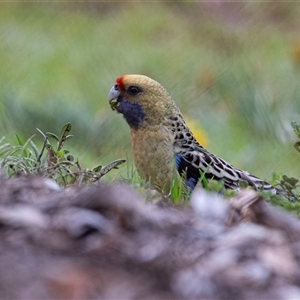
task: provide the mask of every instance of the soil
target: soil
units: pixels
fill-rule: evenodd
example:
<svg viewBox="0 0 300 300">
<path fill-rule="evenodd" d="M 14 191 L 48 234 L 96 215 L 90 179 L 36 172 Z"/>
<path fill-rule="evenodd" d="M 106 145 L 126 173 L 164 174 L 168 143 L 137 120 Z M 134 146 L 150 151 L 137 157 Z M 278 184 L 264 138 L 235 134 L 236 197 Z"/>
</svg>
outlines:
<svg viewBox="0 0 300 300">
<path fill-rule="evenodd" d="M 244 190 L 235 198 L 226 201 L 220 195 L 210 194 L 198 188 L 193 194 L 190 204 L 180 207 L 148 203 L 129 186 L 118 184 L 103 184 L 61 189 L 52 180 L 31 176 L 22 176 L 12 179 L 0 178 L 0 299 L 7 299 L 241 299 L 300 299 L 300 221 L 292 215 L 272 207 L 253 190 Z"/>
</svg>

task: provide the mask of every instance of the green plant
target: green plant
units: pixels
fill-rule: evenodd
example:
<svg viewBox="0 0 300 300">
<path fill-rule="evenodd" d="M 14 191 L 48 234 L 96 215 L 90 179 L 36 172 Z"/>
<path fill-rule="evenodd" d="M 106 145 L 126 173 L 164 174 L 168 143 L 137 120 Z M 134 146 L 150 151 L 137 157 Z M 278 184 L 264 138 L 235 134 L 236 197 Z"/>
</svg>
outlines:
<svg viewBox="0 0 300 300">
<path fill-rule="evenodd" d="M 300 125 L 298 124 L 294 121 L 293 122 L 292 120 L 291 125 L 294 131 L 297 136 L 298 140 L 297 140 L 293 143 L 295 148 L 299 153 L 300 151 Z"/>
<path fill-rule="evenodd" d="M 72 128 L 71 124 L 67 123 L 62 128 L 59 136 L 50 132 L 43 133 L 41 130 L 37 129 L 43 137 L 43 141 L 40 151 L 38 146 L 33 141 L 33 135 L 24 143 L 20 136 L 16 134 L 18 145 L 12 147 L 9 143 L 1 144 L 5 138 L 0 139 L 0 147 L 1 167 L 9 176 L 14 176 L 17 174 L 41 174 L 46 177 L 53 178 L 59 185 L 66 186 L 72 184 L 80 184 L 86 182 L 95 182 L 97 181 L 113 169 L 117 169 L 119 165 L 126 161 L 123 159 L 119 159 L 112 162 L 105 166 L 99 165 L 92 169 L 84 168 L 74 157 L 70 152 L 70 151 L 64 148 L 65 142 L 73 137 L 73 135 L 69 134 Z"/>
</svg>

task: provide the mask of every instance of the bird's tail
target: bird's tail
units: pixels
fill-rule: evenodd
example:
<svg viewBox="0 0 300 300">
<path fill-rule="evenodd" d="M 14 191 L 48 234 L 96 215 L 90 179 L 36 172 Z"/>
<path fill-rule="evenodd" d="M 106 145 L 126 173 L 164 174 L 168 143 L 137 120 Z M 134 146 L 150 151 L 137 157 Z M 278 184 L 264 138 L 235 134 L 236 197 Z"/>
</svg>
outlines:
<svg viewBox="0 0 300 300">
<path fill-rule="evenodd" d="M 241 175 L 242 180 L 248 181 L 247 182 L 247 183 L 258 191 L 270 192 L 275 195 L 288 199 L 290 201 L 295 202 L 297 198 L 293 195 L 289 194 L 286 190 L 279 188 L 275 187 L 269 183 L 245 172 L 242 172 Z"/>
</svg>

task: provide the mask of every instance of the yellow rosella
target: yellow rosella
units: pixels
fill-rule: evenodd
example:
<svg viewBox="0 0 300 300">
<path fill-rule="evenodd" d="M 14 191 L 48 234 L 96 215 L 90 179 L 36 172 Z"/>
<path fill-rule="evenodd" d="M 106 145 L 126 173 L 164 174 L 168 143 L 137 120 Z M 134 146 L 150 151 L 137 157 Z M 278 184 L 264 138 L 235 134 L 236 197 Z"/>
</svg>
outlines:
<svg viewBox="0 0 300 300">
<path fill-rule="evenodd" d="M 222 159 L 209 152 L 198 143 L 187 126 L 179 109 L 168 92 L 161 84 L 146 76 L 140 75 L 125 75 L 116 79 L 116 83 L 111 89 L 109 93 L 109 102 L 112 108 L 123 115 L 130 128 L 134 161 L 140 176 L 147 181 L 149 181 L 154 188 L 165 193 L 169 192 L 172 185 L 172 180 L 179 175 L 185 179 L 186 185 L 192 189 L 194 188 L 202 173 L 208 179 L 223 180 L 225 187 L 234 190 L 239 190 L 241 181 L 245 181 L 256 190 L 270 191 L 275 194 L 282 192 L 268 183 L 250 174 L 246 171 L 241 170 L 234 167 Z"/>
</svg>

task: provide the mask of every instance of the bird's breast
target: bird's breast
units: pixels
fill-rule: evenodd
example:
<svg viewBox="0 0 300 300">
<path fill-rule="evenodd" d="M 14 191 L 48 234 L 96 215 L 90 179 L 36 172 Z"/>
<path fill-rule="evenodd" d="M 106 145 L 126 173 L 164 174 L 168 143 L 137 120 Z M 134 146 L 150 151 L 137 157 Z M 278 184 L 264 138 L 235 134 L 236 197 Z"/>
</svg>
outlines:
<svg viewBox="0 0 300 300">
<path fill-rule="evenodd" d="M 174 141 L 172 136 L 169 132 L 167 128 L 156 126 L 150 129 L 144 128 L 136 130 L 131 128 L 131 139 L 134 159 L 139 175 L 145 180 L 151 183 L 152 187 L 157 188 L 166 193 L 170 192 L 170 188 L 174 175 L 175 169 L 173 149 L 173 145 Z"/>
</svg>

